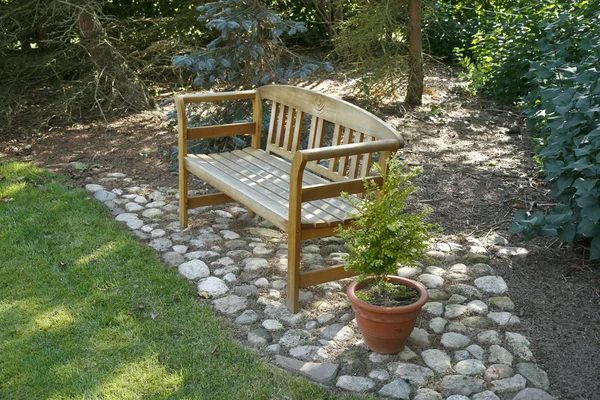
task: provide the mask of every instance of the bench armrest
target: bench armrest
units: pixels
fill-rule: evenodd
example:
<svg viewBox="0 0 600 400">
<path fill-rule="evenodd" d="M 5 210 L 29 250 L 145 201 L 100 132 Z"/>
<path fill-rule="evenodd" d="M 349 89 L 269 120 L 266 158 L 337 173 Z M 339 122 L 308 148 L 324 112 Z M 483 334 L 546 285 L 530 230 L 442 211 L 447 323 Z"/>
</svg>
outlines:
<svg viewBox="0 0 600 400">
<path fill-rule="evenodd" d="M 393 139 L 385 139 L 372 142 L 356 143 L 326 147 L 301 150 L 297 151 L 294 157 L 294 159 L 298 157 L 304 162 L 327 159 L 337 157 L 351 156 L 368 153 L 373 153 L 381 151 L 387 151 L 394 152 L 400 148 L 400 141 Z"/>
</svg>

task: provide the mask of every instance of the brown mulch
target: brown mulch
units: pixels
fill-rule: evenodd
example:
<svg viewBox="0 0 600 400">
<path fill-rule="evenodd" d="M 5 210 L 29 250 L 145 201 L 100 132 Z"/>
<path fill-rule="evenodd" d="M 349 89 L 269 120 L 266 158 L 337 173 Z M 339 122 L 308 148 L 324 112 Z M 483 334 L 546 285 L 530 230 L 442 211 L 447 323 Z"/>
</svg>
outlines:
<svg viewBox="0 0 600 400">
<path fill-rule="evenodd" d="M 584 260 L 580 248 L 564 247 L 558 240 L 548 239 L 522 243 L 519 236 L 507 232 L 515 212 L 525 210 L 548 211 L 553 202 L 548 196 L 548 188 L 536 175 L 532 159 L 533 149 L 524 127 L 524 118 L 515 110 L 499 106 L 489 99 L 467 95 L 454 74 L 443 67 L 435 67 L 428 72 L 424 105 L 411 109 L 392 104 L 375 111 L 405 137 L 407 144 L 401 155 L 412 165 L 420 165 L 424 172 L 416 180 L 418 205 L 431 208 L 431 219 L 439 223 L 443 240 L 466 244 L 469 237 L 481 238 L 494 233 L 506 237 L 512 246 L 525 246 L 531 253 L 524 259 L 492 258 L 491 264 L 506 281 L 538 363 L 548 371 L 554 396 L 564 399 L 597 399 L 600 392 L 600 275 Z M 35 162 L 43 167 L 66 175 L 76 185 L 94 182 L 98 174 L 107 171 L 124 173 L 138 185 L 147 183 L 154 186 L 177 187 L 177 176 L 171 172 L 173 147 L 177 145 L 176 131 L 165 117 L 173 108 L 172 101 L 157 110 L 123 117 L 106 124 L 99 122 L 83 123 L 57 127 L 42 126 L 36 129 L 34 114 L 22 119 L 15 127 L 0 130 L 0 158 Z M 355 93 L 348 93 L 349 83 L 338 80 L 324 80 L 306 85 L 339 97 L 357 97 Z M 89 167 L 81 172 L 68 164 L 75 161 L 85 163 Z"/>
</svg>

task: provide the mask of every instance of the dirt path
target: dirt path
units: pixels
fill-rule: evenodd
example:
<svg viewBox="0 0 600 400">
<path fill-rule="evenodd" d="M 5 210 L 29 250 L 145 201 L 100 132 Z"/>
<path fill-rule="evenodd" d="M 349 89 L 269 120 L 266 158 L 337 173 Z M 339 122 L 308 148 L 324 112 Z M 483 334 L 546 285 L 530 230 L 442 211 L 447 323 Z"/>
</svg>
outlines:
<svg viewBox="0 0 600 400">
<path fill-rule="evenodd" d="M 548 210 L 547 188 L 535 176 L 532 161 L 532 147 L 523 126 L 524 120 L 512 110 L 504 109 L 488 99 L 470 96 L 461 89 L 460 83 L 448 70 L 437 68 L 428 73 L 424 105 L 405 112 L 389 107 L 379 115 L 400 131 L 408 142 L 402 154 L 409 164 L 422 166 L 424 172 L 418 179 L 417 205 L 432 208 L 431 218 L 440 224 L 443 239 L 467 245 L 470 236 L 480 237 L 496 233 L 508 238 L 511 245 L 526 247 L 530 251 L 525 259 L 492 258 L 492 264 L 506 280 L 539 364 L 546 368 L 552 385 L 551 392 L 565 399 L 596 399 L 600 390 L 600 277 L 584 263 L 578 251 L 559 247 L 559 242 L 552 240 L 521 243 L 519 237 L 507 232 L 516 210 Z M 10 131 L 0 130 L 0 158 L 36 161 L 43 166 L 67 175 L 78 185 L 89 183 L 102 171 L 125 172 L 139 183 L 150 183 L 154 186 L 177 187 L 177 178 L 169 170 L 176 134 L 164 117 L 173 107 L 171 102 L 159 110 L 125 117 L 111 123 L 109 130 L 99 123 L 33 131 L 24 125 Z M 326 80 L 306 86 L 341 97 L 348 96 L 349 82 Z"/>
</svg>

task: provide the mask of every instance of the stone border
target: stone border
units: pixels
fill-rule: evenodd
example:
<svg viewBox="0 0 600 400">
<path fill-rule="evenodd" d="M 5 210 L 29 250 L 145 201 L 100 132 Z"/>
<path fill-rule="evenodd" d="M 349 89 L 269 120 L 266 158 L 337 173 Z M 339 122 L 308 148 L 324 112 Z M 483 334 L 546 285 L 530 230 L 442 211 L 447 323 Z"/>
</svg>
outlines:
<svg viewBox="0 0 600 400">
<path fill-rule="evenodd" d="M 132 181 L 121 173 L 109 173 L 99 180 L 99 184 L 87 184 L 86 190 L 112 210 L 116 220 L 126 224 L 137 236 L 160 254 L 165 264 L 177 268 L 178 272 L 196 285 L 199 296 L 232 321 L 243 344 L 260 351 L 263 356 L 277 365 L 319 383 L 356 393 L 375 393 L 388 398 L 422 400 L 491 400 L 495 399 L 534 400 L 552 399 L 546 372 L 536 364 L 530 342 L 519 331 L 520 321 L 504 280 L 488 264 L 490 251 L 499 257 L 525 257 L 526 249 L 506 247 L 506 240 L 499 236 L 490 236 L 484 239 L 468 238 L 468 248 L 452 243 L 436 243 L 428 254 L 437 260 L 437 264 L 418 268 L 400 268 L 397 274 L 418 280 L 428 288 L 430 299 L 404 351 L 396 355 L 380 355 L 372 352 L 364 345 L 344 290 L 350 280 L 326 283 L 300 292 L 301 311 L 294 315 L 285 307 L 287 248 L 285 235 L 265 221 L 252 217 L 238 205 L 226 205 L 190 210 L 191 227 L 183 231 L 179 225 L 177 195 L 174 189 L 131 185 Z M 305 268 L 318 268 L 339 263 L 345 252 L 342 240 L 336 236 L 303 242 L 302 261 Z"/>
</svg>

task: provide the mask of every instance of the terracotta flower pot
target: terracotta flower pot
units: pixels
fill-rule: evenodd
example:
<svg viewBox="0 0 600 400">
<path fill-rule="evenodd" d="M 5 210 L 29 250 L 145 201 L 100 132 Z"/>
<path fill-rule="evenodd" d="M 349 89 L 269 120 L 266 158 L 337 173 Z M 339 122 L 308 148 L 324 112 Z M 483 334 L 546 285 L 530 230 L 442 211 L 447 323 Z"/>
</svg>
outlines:
<svg viewBox="0 0 600 400">
<path fill-rule="evenodd" d="M 361 300 L 356 296 L 355 292 L 368 284 L 369 278 L 361 283 L 354 282 L 347 288 L 347 293 L 355 313 L 358 326 L 368 347 L 373 351 L 380 354 L 394 354 L 403 350 L 407 339 L 413 330 L 422 308 L 428 299 L 427 290 L 423 285 L 412 280 L 396 276 L 387 276 L 390 281 L 400 283 L 414 288 L 418 291 L 420 298 L 414 303 L 406 306 L 390 307 L 382 307 L 369 304 Z"/>
</svg>

